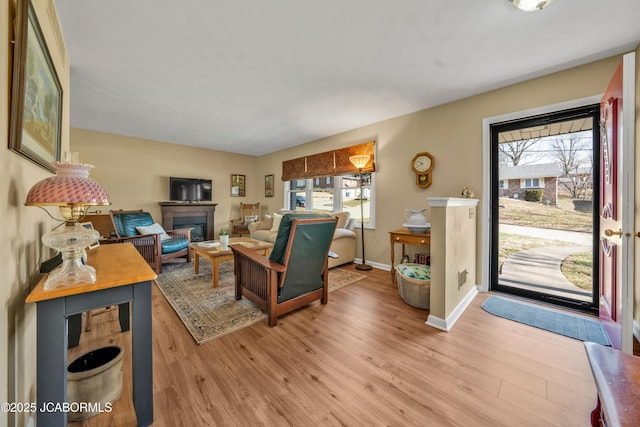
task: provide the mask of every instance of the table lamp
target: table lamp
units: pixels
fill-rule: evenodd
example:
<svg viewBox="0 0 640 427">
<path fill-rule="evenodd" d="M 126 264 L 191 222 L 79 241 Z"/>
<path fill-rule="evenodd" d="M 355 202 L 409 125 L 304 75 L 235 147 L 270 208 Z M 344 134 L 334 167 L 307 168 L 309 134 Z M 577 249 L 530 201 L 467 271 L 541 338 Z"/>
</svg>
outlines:
<svg viewBox="0 0 640 427">
<path fill-rule="evenodd" d="M 363 201 L 364 196 L 363 193 L 363 175 L 362 171 L 370 159 L 370 155 L 363 154 L 359 155 L 355 155 L 349 157 L 350 162 L 359 170 L 360 180 L 360 204 L 361 216 L 360 220 L 361 226 L 361 233 L 362 255 L 362 263 L 356 266 L 356 270 L 363 270 L 367 271 L 372 269 L 371 265 L 366 264 L 365 253 L 364 230 L 364 224 Z"/>
<path fill-rule="evenodd" d="M 106 205 L 110 204 L 109 196 L 103 187 L 95 181 L 89 178 L 89 171 L 94 165 L 82 164 L 77 161 L 77 152 L 72 156 L 64 152 L 63 162 L 51 162 L 56 170 L 56 175 L 37 182 L 30 190 L 27 195 L 25 205 L 42 207 L 53 219 L 60 220 L 43 208 L 49 206 L 58 206 L 63 219 L 65 227 L 57 227 L 43 235 L 42 241 L 44 245 L 60 251 L 62 255 L 62 264 L 50 273 L 44 285 L 45 290 L 52 289 L 59 286 L 71 286 L 83 283 L 88 284 L 95 283 L 96 278 L 95 269 L 84 263 L 83 256 L 86 247 L 98 241 L 100 233 L 90 228 L 83 228 L 80 223 L 90 206 Z"/>
</svg>

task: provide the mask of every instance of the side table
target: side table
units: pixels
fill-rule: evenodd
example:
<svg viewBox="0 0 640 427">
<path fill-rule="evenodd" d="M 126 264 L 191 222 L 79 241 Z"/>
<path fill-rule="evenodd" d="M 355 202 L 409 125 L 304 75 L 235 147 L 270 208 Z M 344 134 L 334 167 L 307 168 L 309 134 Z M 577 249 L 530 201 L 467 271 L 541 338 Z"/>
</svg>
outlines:
<svg viewBox="0 0 640 427">
<path fill-rule="evenodd" d="M 640 419 L 640 368 L 640 357 L 630 355 L 609 347 L 586 341 L 584 345 L 586 351 L 598 392 L 596 408 L 591 413 L 591 425 L 595 427 L 604 425 L 611 426 L 637 426 Z"/>
<path fill-rule="evenodd" d="M 37 303 L 37 385 L 36 396 L 38 409 L 37 426 L 63 426 L 67 424 L 67 413 L 63 411 L 40 411 L 45 404 L 49 407 L 61 407 L 67 398 L 67 325 L 68 319 L 83 312 L 108 306 L 125 304 L 131 302 L 132 312 L 132 367 L 133 399 L 138 425 L 148 427 L 153 421 L 152 318 L 151 283 L 157 276 L 134 246 L 129 243 L 103 245 L 89 251 L 87 263 L 96 269 L 96 283 L 43 290 L 46 275 L 27 297 L 26 303 Z"/>
<path fill-rule="evenodd" d="M 395 266 L 395 244 L 397 243 L 402 244 L 402 257 L 405 257 L 405 244 L 430 247 L 430 239 L 431 233 L 429 232 L 422 234 L 414 234 L 405 228 L 400 229 L 389 232 L 390 236 L 391 256 L 391 276 L 392 282 L 396 283 Z"/>
</svg>

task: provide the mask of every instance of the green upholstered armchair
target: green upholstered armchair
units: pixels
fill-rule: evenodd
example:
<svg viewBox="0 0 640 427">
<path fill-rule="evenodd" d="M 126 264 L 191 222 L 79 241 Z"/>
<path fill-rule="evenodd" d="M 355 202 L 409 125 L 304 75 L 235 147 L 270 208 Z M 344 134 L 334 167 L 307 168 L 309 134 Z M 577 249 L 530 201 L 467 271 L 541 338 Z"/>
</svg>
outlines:
<svg viewBox="0 0 640 427">
<path fill-rule="evenodd" d="M 269 326 L 275 326 L 279 316 L 320 299 L 322 304 L 328 303 L 328 254 L 337 222 L 336 218 L 323 215 L 297 214 L 285 214 L 282 219 L 272 251 L 268 258 L 242 245 L 231 245 L 234 254 L 235 286 L 235 299 L 239 300 L 244 296 L 253 302 L 263 311 L 267 313 Z"/>
<path fill-rule="evenodd" d="M 154 270 L 158 273 L 162 273 L 162 263 L 173 258 L 186 256 L 187 262 L 191 262 L 191 254 L 188 246 L 191 239 L 190 234 L 192 228 L 165 231 L 155 222 L 150 214 L 141 210 L 132 210 L 128 211 L 122 210 L 111 211 L 110 214 L 118 241 L 132 243 Z M 140 230 L 146 231 L 141 233 Z"/>
</svg>

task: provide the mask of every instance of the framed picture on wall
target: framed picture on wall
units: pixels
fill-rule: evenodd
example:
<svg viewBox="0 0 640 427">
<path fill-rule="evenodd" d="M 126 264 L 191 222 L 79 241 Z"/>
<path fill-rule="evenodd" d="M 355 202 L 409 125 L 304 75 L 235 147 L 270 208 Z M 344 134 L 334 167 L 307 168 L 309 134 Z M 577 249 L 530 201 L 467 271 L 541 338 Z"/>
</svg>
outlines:
<svg viewBox="0 0 640 427">
<path fill-rule="evenodd" d="M 62 101 L 63 91 L 33 7 L 30 0 L 18 1 L 16 25 L 16 41 L 14 46 L 13 71 L 9 136 L 9 148 L 37 164 L 53 172 L 55 168 L 50 163 L 60 159 L 62 115 Z"/>
<path fill-rule="evenodd" d="M 265 197 L 274 197 L 274 176 L 275 175 L 271 174 L 265 176 Z"/>
<path fill-rule="evenodd" d="M 231 197 L 245 197 L 245 175 L 233 174 L 231 176 Z"/>
</svg>

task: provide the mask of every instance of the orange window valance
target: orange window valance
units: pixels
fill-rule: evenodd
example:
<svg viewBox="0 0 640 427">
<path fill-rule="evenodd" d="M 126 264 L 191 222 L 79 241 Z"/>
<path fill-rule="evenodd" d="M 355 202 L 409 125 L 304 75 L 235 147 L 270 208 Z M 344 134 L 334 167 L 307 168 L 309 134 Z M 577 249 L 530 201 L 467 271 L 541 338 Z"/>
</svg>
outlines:
<svg viewBox="0 0 640 427">
<path fill-rule="evenodd" d="M 358 154 L 367 154 L 371 156 L 369 161 L 362 172 L 375 172 L 375 161 L 374 157 L 375 145 L 375 141 L 370 141 L 361 144 L 306 156 L 294 159 L 283 161 L 282 166 L 282 181 L 339 175 L 347 173 L 357 173 L 358 171 L 349 160 L 349 157 Z"/>
</svg>

